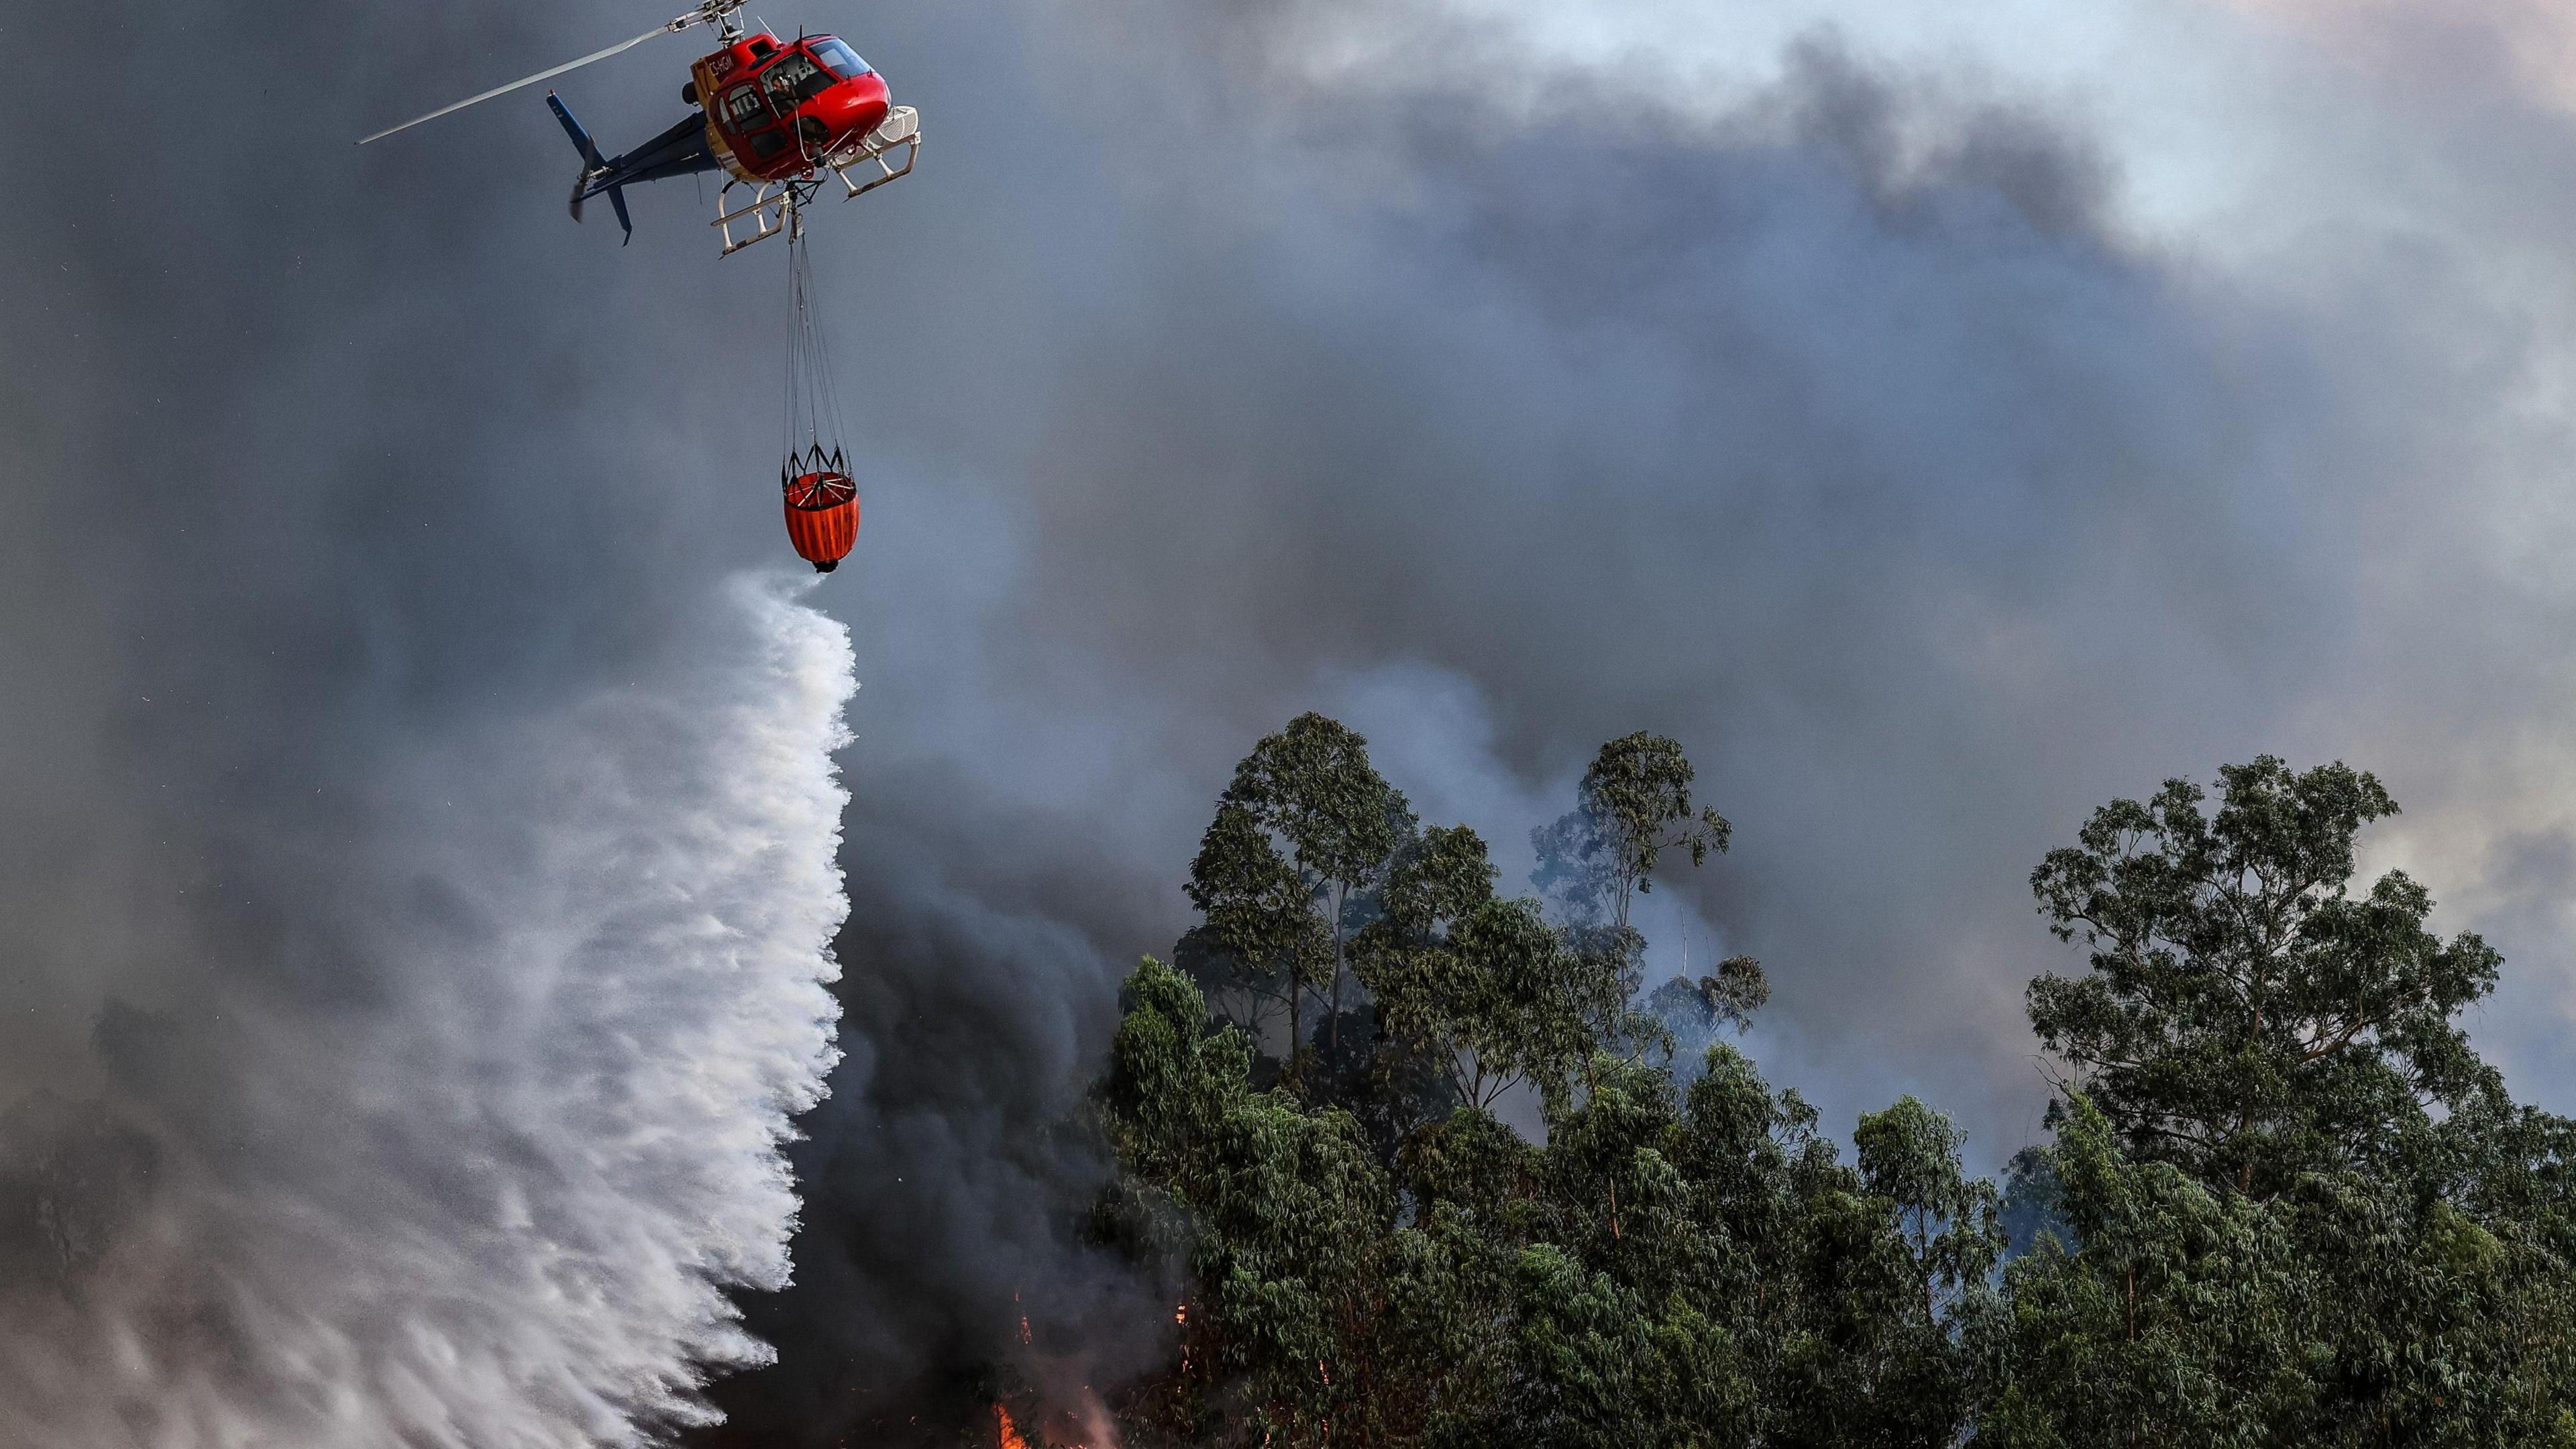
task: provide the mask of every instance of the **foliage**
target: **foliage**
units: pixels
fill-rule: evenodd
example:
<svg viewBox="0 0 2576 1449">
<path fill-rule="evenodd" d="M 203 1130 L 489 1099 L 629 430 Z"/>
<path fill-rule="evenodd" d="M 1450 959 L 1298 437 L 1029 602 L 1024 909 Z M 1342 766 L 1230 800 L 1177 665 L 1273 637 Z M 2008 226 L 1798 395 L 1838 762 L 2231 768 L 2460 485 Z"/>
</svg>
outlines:
<svg viewBox="0 0 2576 1449">
<path fill-rule="evenodd" d="M 1287 1009 L 1326 980 L 1332 951 L 1331 934 L 1314 908 L 1314 890 L 1299 868 L 1280 852 L 1252 809 L 1227 801 L 1204 834 L 1185 889 L 1205 919 L 1195 936 L 1225 964 L 1232 982 L 1264 1004 Z"/>
<path fill-rule="evenodd" d="M 1127 1403 L 1131 1443 L 1304 1445 L 1949 1445 L 1968 1422 L 1978 1365 L 1964 1328 L 2001 1246 L 1992 1188 L 1962 1176 L 1956 1129 L 1911 1100 L 1865 1120 L 1860 1163 L 1844 1164 L 1795 1093 L 1774 1092 L 1732 1046 L 1711 1044 L 1689 1089 L 1640 1047 L 1661 1035 L 1632 1008 L 1640 948 L 1622 903 L 1671 852 L 1700 860 L 1726 843 L 1722 819 L 1689 803 L 1690 766 L 1673 742 L 1640 735 L 1607 746 L 1584 786 L 1611 897 L 1602 922 L 1550 921 L 1537 901 L 1500 898 L 1484 842 L 1463 826 L 1415 832 L 1393 789 L 1364 780 L 1364 742 L 1309 716 L 1258 746 L 1220 802 L 1190 884 L 1204 918 L 1184 947 L 1285 976 L 1322 959 L 1320 922 L 1364 918 L 1346 944 L 1355 987 L 1345 1048 L 1316 1043 L 1290 1091 L 1256 1092 L 1259 1022 L 1213 1016 L 1190 980 L 1150 959 L 1137 970 L 1101 1104 L 1125 1173 L 1115 1206 L 1131 1242 L 1161 1238 L 1186 1266 L 1185 1338 L 1172 1369 Z M 1741 957 L 1663 990 L 1676 1021 L 1741 1029 L 1768 993 L 1758 964 Z M 1534 1142 L 1503 1121 L 1534 1110 L 1545 1129 Z"/>
<path fill-rule="evenodd" d="M 2424 928 L 2432 898 L 2401 872 L 2387 872 L 2358 900 L 2349 893 L 2358 828 L 2397 809 L 2377 779 L 2337 763 L 2294 774 L 2278 758 L 2222 769 L 2223 801 L 2213 817 L 2198 785 L 2172 780 L 2149 802 L 2114 801 L 2085 824 L 2076 846 L 2052 851 L 2032 878 L 2042 909 L 2061 938 L 2083 937 L 2093 969 L 2080 979 L 2044 975 L 2030 985 L 2030 1017 L 2044 1045 L 2063 1055 L 2131 1152 L 2266 1196 L 2285 1190 L 2302 1171 L 2370 1167 L 2424 1124 L 2432 1103 L 2455 1110 L 2473 1094 L 2501 1089 L 2453 1019 L 2494 987 L 2501 958 L 2473 934 L 2444 943 Z"/>
<path fill-rule="evenodd" d="M 1379 919 L 1362 930 L 1355 944 L 1359 978 L 1374 999 L 1379 1019 L 1396 1039 L 1415 1044 L 1444 1075 L 1455 1098 L 1479 1110 L 1491 1110 L 1506 1092 L 1524 1085 L 1555 1093 L 1592 1048 L 1588 1023 L 1621 1006 L 1616 980 L 1547 925 L 1534 901 L 1497 899 L 1492 892 L 1493 870 L 1482 841 L 1464 826 L 1430 831 L 1400 858 L 1389 873 Z"/>
<path fill-rule="evenodd" d="M 2028 994 L 2034 1029 L 2072 1068 L 2052 1163 L 2072 1244 L 2042 1243 L 2007 1273 L 2012 1322 L 1999 1350 L 2008 1382 L 1988 1423 L 2002 1444 L 2142 1443 L 2491 1445 L 2566 1443 L 2576 1434 L 2568 1175 L 2571 1123 L 2510 1103 L 2498 1074 L 2477 1057 L 2456 1017 L 2494 987 L 2501 958 L 2473 934 L 2442 941 L 2426 929 L 2430 893 L 2398 871 L 2352 894 L 2358 830 L 2398 808 L 2374 777 L 2336 763 L 2297 773 L 2271 757 L 2222 769 L 2219 809 L 2192 783 L 2172 780 L 2149 802 L 2113 801 L 2033 874 L 2040 907 L 2059 935 L 2089 947 L 2090 973 L 2038 979 Z"/>
<path fill-rule="evenodd" d="M 1238 766 L 1191 869 L 1187 892 L 1207 918 L 1207 940 L 1229 959 L 1234 980 L 1257 996 L 1283 1002 L 1288 1020 L 1287 1081 L 1295 1087 L 1303 1076 L 1306 999 L 1311 993 L 1324 995 L 1327 1040 L 1337 1047 L 1341 1035 L 1347 929 L 1353 897 L 1375 886 L 1393 853 L 1415 830 L 1406 800 L 1379 776 L 1369 761 L 1364 738 L 1337 722 L 1310 711 L 1261 741 Z"/>
<path fill-rule="evenodd" d="M 1724 1031 L 1742 1032 L 1750 1026 L 1753 1015 L 1769 1000 L 1769 984 L 1759 962 L 1748 956 L 1734 956 L 1721 961 L 1714 974 L 1692 979 L 1676 974 L 1647 996 L 1647 1012 L 1681 1043 L 1702 1049 Z"/>
<path fill-rule="evenodd" d="M 1233 1030 L 1206 1031 L 1204 1002 L 1191 982 L 1149 958 L 1129 980 L 1130 1008 L 1116 1039 L 1104 1094 L 1115 1146 L 1150 1195 L 1187 1215 L 1189 1260 L 1205 1308 L 1189 1334 L 1196 1352 L 1184 1375 L 1200 1393 L 1179 1400 L 1189 1426 L 1210 1443 L 1324 1443 L 1336 1418 L 1349 1422 L 1363 1387 L 1346 1372 L 1337 1387 L 1332 1368 L 1374 1313 L 1389 1205 L 1386 1179 L 1347 1112 L 1305 1110 L 1291 1095 L 1250 1091 L 1248 1043 Z"/>
<path fill-rule="evenodd" d="M 2306 1314 L 2293 1246 L 2276 1215 L 2250 1200 L 2213 1192 L 2165 1163 L 2127 1161 L 2099 1109 L 2080 1098 L 2061 1125 L 2053 1158 L 2065 1212 L 2084 1247 L 2077 1253 L 2052 1234 L 2006 1272 L 2007 1315 L 1997 1339 L 2007 1384 L 1978 1437 L 2007 1449 L 2196 1443 L 2230 1446 L 2289 1444 L 2313 1394 L 2298 1322 Z"/>
<path fill-rule="evenodd" d="M 1665 850 L 1684 850 L 1695 867 L 1730 845 L 1732 826 L 1712 808 L 1694 808 L 1691 792 L 1696 773 L 1677 741 L 1641 731 L 1604 744 L 1582 779 L 1577 809 L 1532 835 L 1542 863 L 1535 883 L 1568 903 L 1574 925 L 1602 924 L 1625 932 L 1634 895 L 1652 890 L 1652 876 Z"/>
<path fill-rule="evenodd" d="M 1606 745 L 1573 812 L 1539 835 L 1541 901 L 1501 897 L 1484 841 L 1464 826 L 1420 830 L 1347 729 L 1308 715 L 1258 745 L 1220 801 L 1189 882 L 1202 919 L 1181 945 L 1219 995 L 1256 1005 L 1215 1011 L 1189 976 L 1149 959 L 1136 971 L 1098 1105 L 1122 1171 L 1101 1216 L 1109 1238 L 1179 1270 L 1180 1338 L 1170 1363 L 1120 1401 L 1130 1449 L 1191 1445 L 1763 1449 L 2086 1449 L 2099 1445 L 2576 1446 L 2576 1124 L 2513 1103 L 2456 1022 L 2495 983 L 2499 958 L 2474 936 L 2434 937 L 2429 894 L 2399 872 L 2353 890 L 2357 832 L 2396 807 L 2372 777 L 2335 764 L 2298 774 L 2272 758 L 2222 770 L 2218 808 L 2187 782 L 2102 809 L 2032 877 L 2050 926 L 2089 951 L 2088 971 L 2032 983 L 2031 1023 L 2063 1068 L 2051 1140 L 2016 1153 L 2001 1187 L 1967 1173 L 1960 1130 L 1911 1096 L 1858 1120 L 1847 1161 L 1797 1092 L 1772 1088 L 1733 1042 L 1769 994 L 1749 958 L 1642 993 L 1628 902 L 1664 863 L 1725 848 L 1724 819 L 1690 800 L 1691 768 L 1674 742 L 1640 734 Z"/>
</svg>

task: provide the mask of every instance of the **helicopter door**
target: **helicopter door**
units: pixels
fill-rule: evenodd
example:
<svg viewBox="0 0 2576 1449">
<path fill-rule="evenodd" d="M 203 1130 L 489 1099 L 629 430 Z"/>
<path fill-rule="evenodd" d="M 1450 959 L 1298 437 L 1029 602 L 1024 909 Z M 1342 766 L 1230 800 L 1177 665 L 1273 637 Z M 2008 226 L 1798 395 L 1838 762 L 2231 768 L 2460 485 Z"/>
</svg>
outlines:
<svg viewBox="0 0 2576 1449">
<path fill-rule="evenodd" d="M 748 83 L 734 87 L 722 97 L 720 117 L 737 154 L 759 164 L 769 163 L 790 146 L 788 135 L 764 100 L 757 84 Z"/>
</svg>

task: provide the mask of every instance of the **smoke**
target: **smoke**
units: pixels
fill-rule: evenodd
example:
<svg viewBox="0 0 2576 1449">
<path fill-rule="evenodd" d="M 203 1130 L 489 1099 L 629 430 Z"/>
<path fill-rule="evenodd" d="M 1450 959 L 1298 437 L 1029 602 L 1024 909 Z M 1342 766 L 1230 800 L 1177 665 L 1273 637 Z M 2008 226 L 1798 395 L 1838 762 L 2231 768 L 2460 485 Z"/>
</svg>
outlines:
<svg viewBox="0 0 2576 1449">
<path fill-rule="evenodd" d="M 1641 727 L 1680 737 L 1737 832 L 1733 854 L 1656 892 L 1658 965 L 1753 953 L 1777 987 L 1752 1046 L 1841 1123 L 1910 1090 L 1958 1114 L 1990 1166 L 2042 1130 L 2021 987 L 2068 958 L 2031 915 L 2026 873 L 2098 803 L 2265 751 L 2377 768 L 2410 810 L 2373 845 L 2432 884 L 2450 927 L 2489 928 L 2517 967 L 2507 1005 L 2474 1024 L 2522 1092 L 2553 1102 L 2568 1089 L 2545 1038 L 2563 1018 L 2565 589 L 2539 560 L 2561 545 L 2567 250 L 2545 179 L 2576 145 L 2505 70 L 2399 90 L 2282 30 L 2193 3 L 2126 3 L 2088 33 L 2029 5 L 1924 36 L 1917 6 L 1776 6 L 1753 53 L 1727 50 L 1754 23 L 1640 2 L 1630 43 L 1567 40 L 1567 7 L 1133 3 L 878 18 L 870 45 L 934 128 L 927 180 L 883 220 L 913 277 L 897 296 L 849 290 L 925 386 L 876 444 L 902 543 L 874 556 L 849 609 L 863 652 L 905 683 L 870 702 L 870 772 L 853 784 L 889 909 L 850 950 L 876 995 L 851 997 L 852 1064 L 803 1161 L 826 1162 L 799 1258 L 838 1275 L 756 1308 L 787 1362 L 724 1389 L 749 1442 L 827 1442 L 844 1421 L 893 1434 L 940 1391 L 971 1400 L 1013 1356 L 1009 1287 L 1095 1336 L 1133 1331 L 1066 1234 L 1094 1169 L 1039 1151 L 1106 1032 L 1107 983 L 1187 923 L 1175 882 L 1233 759 L 1300 708 L 1327 707 L 1377 740 L 1394 783 L 1508 846 L 1555 813 L 1599 741 Z M 962 996 L 975 1045 L 922 1033 Z M 859 1073 L 863 1040 L 909 1065 Z"/>
<path fill-rule="evenodd" d="M 2021 983 L 2064 958 L 2031 917 L 2023 877 L 2096 803 L 2262 750 L 2376 767 L 2410 811 L 2375 839 L 2514 961 L 2506 1003 L 2476 1027 L 2528 1095 L 2562 1097 L 2570 864 L 2565 467 L 2571 138 L 2560 87 L 2519 44 L 2534 6 L 2110 4 L 1664 6 L 975 0 L 922 12 L 770 14 L 847 35 L 925 116 L 922 169 L 813 229 L 867 502 L 857 558 L 800 604 L 729 582 L 782 554 L 768 483 L 786 286 L 759 250 L 717 263 L 691 182 L 637 190 L 635 244 L 560 215 L 573 158 L 536 99 L 503 100 L 357 152 L 341 141 L 640 28 L 623 3 L 376 9 L 105 1 L 80 17 L 98 63 L 45 68 L 0 99 L 14 135 L 99 138 L 117 164 L 0 219 L 0 1216 L 0 1425 L 36 1443 L 612 1443 L 682 1422 L 693 1379 L 779 1346 L 779 1365 L 714 1385 L 740 1443 L 901 1442 L 1075 1364 L 1100 1384 L 1153 1353 L 1165 1308 L 1076 1231 L 1104 1167 L 1068 1121 L 1115 1019 L 1115 981 L 1187 924 L 1176 880 L 1230 765 L 1264 731 L 1320 705 L 1371 735 L 1395 784 L 1508 849 L 1556 811 L 1600 740 L 1645 727 L 1683 740 L 1736 851 L 1655 893 L 1658 956 L 1759 955 L 1776 989 L 1753 1046 L 1838 1121 L 1911 1090 L 1959 1114 L 1990 1164 L 2038 1129 Z M 555 82 L 605 144 L 670 123 L 684 44 Z M 804 1204 L 788 1292 L 745 1294 L 736 1327 L 713 1285 L 778 1282 L 783 1115 L 809 1104 L 835 1002 L 843 1057 L 786 1156 Z M 853 656 L 840 984 L 825 1001 L 833 725 Z M 2442 67 L 2394 67 L 2439 8 Z"/>
</svg>

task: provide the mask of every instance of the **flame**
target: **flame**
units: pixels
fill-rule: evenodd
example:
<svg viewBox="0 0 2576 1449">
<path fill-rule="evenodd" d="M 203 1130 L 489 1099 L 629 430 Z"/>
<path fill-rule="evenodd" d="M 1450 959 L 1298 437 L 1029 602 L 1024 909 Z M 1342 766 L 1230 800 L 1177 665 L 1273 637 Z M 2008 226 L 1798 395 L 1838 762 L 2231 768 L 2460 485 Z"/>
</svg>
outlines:
<svg viewBox="0 0 2576 1449">
<path fill-rule="evenodd" d="M 1019 1367 L 1035 1374 L 1041 1382 L 1024 1385 L 1023 1405 L 1032 1416 L 1024 1429 L 1001 1398 L 992 1402 L 996 1449 L 1120 1449 L 1120 1435 L 1114 1418 L 1090 1383 L 1074 1384 L 1084 1365 L 1080 1355 L 1053 1355 L 1031 1352 Z M 1018 1313 L 1020 1343 L 1033 1349 L 1033 1324 L 1028 1312 Z M 1014 1289 L 1013 1304 L 1024 1308 L 1021 1294 Z M 1185 1322 L 1185 1305 L 1176 1310 L 1176 1317 Z"/>
</svg>

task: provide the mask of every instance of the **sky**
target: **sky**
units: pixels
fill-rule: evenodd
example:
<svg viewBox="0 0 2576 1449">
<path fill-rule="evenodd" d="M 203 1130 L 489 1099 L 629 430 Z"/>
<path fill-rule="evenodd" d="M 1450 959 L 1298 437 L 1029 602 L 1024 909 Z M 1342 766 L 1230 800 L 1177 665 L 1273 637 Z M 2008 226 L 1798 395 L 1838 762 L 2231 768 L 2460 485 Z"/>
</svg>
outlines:
<svg viewBox="0 0 2576 1449">
<path fill-rule="evenodd" d="M 104 1447 L 899 1442 L 1013 1375 L 1081 1381 L 1153 1353 L 1151 1285 L 1075 1246 L 1066 1224 L 1104 1169 L 1067 1120 L 1102 1057 L 1124 972 L 1189 924 L 1179 879 L 1234 760 L 1303 709 L 1348 721 L 1426 821 L 1473 824 L 1515 874 L 1602 740 L 1644 728 L 1682 741 L 1735 849 L 1661 883 L 1643 920 L 1659 966 L 1753 953 L 1775 986 L 1748 1046 L 1837 1130 L 1908 1091 L 1956 1115 L 1982 1168 L 2038 1136 L 2047 1091 L 2020 1002 L 2032 974 L 2077 965 L 2032 910 L 2027 873 L 2099 804 L 2265 753 L 2376 770 L 2406 812 L 2366 835 L 2366 869 L 2406 868 L 2508 961 L 2471 1031 L 2523 1099 L 2576 1111 L 2564 1036 L 2576 1011 L 2571 406 L 2576 370 L 2576 25 L 2537 0 L 2117 0 L 1934 7 L 1881 0 L 995 0 L 767 14 L 849 39 L 924 116 L 917 174 L 814 221 L 812 250 L 866 507 L 857 555 L 824 581 L 791 570 L 774 509 L 787 285 L 775 246 L 719 261 L 696 182 L 636 191 L 634 242 L 562 214 L 575 159 L 532 91 L 357 149 L 348 140 L 658 21 L 620 0 L 415 7 L 101 0 L 77 22 L 102 59 L 13 87 L 0 109 L 49 159 L 0 228 L 0 1296 L 0 1439 Z M 553 83 L 606 145 L 670 124 L 691 42 L 671 39 Z"/>
</svg>

